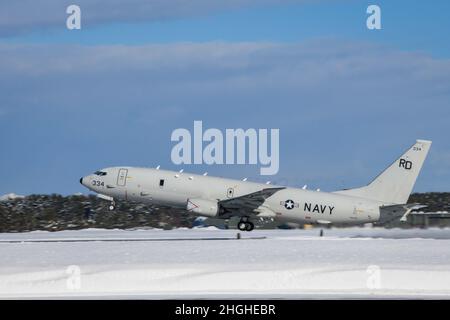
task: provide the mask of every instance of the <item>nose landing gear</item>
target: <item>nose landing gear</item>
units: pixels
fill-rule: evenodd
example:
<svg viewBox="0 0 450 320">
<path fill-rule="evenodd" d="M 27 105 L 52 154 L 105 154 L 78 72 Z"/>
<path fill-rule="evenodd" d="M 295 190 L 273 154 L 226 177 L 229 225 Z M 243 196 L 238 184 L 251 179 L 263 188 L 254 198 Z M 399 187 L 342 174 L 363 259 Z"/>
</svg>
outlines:
<svg viewBox="0 0 450 320">
<path fill-rule="evenodd" d="M 108 206 L 109 211 L 114 211 L 116 208 L 115 202 L 113 201 L 111 201 L 109 208 Z"/>
<path fill-rule="evenodd" d="M 239 222 L 237 226 L 240 231 L 252 231 L 254 228 L 254 224 L 251 222 L 250 222 L 248 217 L 242 217 Z"/>
</svg>

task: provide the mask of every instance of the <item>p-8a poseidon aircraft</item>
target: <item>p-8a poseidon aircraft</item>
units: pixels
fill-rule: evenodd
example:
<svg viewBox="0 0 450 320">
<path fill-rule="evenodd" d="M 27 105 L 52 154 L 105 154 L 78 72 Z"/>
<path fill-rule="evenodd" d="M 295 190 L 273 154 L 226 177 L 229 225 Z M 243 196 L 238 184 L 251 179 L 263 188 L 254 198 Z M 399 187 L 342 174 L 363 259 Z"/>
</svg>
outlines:
<svg viewBox="0 0 450 320">
<path fill-rule="evenodd" d="M 370 183 L 362 187 L 332 192 L 323 192 L 279 186 L 272 186 L 265 184 L 200 175 L 156 169 L 129 167 L 114 167 L 102 169 L 80 179 L 80 183 L 96 193 L 101 198 L 111 202 L 110 210 L 114 210 L 116 200 L 130 200 L 168 207 L 185 208 L 195 214 L 201 216 L 228 219 L 234 216 L 239 216 L 238 230 L 249 231 L 254 230 L 254 222 L 260 218 L 272 218 L 281 223 L 312 224 L 347 224 L 382 223 L 398 219 L 405 219 L 412 209 L 412 204 L 406 204 L 431 145 L 431 141 L 417 140 L 415 144 Z"/>
</svg>

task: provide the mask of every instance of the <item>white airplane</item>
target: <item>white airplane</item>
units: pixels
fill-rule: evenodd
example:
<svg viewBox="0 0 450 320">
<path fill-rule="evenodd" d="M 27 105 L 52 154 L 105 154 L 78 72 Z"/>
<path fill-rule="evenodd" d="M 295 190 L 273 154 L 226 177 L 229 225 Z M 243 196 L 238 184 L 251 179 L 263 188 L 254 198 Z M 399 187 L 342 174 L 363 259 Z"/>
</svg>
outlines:
<svg viewBox="0 0 450 320">
<path fill-rule="evenodd" d="M 370 183 L 363 187 L 338 191 L 331 193 L 279 186 L 255 183 L 244 180 L 236 180 L 185 173 L 182 170 L 178 172 L 147 168 L 125 167 L 114 167 L 103 169 L 80 179 L 80 183 L 96 193 L 101 198 L 111 202 L 110 210 L 114 210 L 116 199 L 137 201 L 162 206 L 184 208 L 193 213 L 200 216 L 228 219 L 234 216 L 241 217 L 237 228 L 242 231 L 250 231 L 254 229 L 254 221 L 259 218 L 271 218 L 282 223 L 311 224 L 330 224 L 334 223 L 345 224 L 382 223 L 396 219 L 406 220 L 406 217 L 416 205 L 406 204 L 431 145 L 431 141 L 417 140 L 415 144 Z"/>
</svg>

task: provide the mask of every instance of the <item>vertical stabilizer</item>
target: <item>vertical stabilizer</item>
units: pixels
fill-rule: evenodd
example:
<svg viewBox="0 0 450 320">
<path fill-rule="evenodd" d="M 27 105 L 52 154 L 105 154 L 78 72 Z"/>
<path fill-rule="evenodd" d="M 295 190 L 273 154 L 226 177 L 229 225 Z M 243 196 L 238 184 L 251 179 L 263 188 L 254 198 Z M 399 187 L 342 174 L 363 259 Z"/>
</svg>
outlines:
<svg viewBox="0 0 450 320">
<path fill-rule="evenodd" d="M 391 204 L 405 204 L 408 200 L 426 157 L 431 146 L 432 141 L 422 140 L 417 140 L 415 144 L 409 149 L 399 158 L 379 175 L 367 186 L 359 188 L 340 191 L 336 193 L 379 201 Z"/>
</svg>

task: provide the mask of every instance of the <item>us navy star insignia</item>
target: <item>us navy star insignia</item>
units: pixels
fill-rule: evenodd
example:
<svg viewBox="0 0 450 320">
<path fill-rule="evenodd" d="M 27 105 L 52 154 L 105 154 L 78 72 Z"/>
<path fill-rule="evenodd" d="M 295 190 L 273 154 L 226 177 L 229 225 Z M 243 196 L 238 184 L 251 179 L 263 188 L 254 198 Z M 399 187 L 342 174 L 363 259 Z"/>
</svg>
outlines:
<svg viewBox="0 0 450 320">
<path fill-rule="evenodd" d="M 289 210 L 293 209 L 295 207 L 299 207 L 299 204 L 294 202 L 293 200 L 289 199 L 290 200 L 282 201 L 281 200 L 280 205 L 284 205 L 285 208 Z"/>
</svg>

